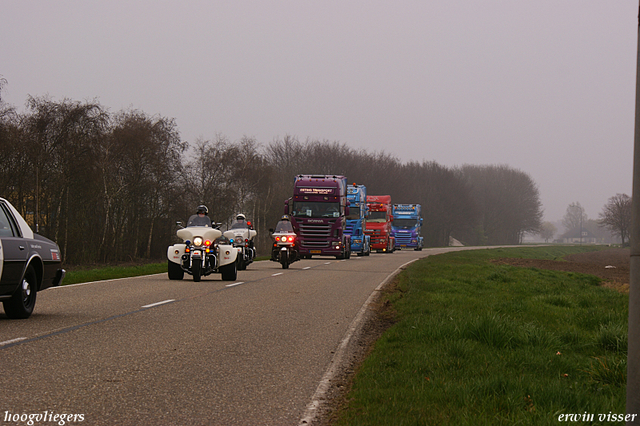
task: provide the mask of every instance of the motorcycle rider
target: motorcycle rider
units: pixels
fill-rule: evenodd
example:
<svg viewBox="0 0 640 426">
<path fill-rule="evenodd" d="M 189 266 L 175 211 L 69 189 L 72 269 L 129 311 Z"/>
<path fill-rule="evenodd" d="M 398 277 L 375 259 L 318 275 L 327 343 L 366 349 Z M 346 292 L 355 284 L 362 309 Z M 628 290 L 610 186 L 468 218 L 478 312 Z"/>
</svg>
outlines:
<svg viewBox="0 0 640 426">
<path fill-rule="evenodd" d="M 290 217 L 287 215 L 283 215 L 280 220 L 277 224 L 275 229 L 272 233 L 294 233 L 293 227 L 290 221 Z M 271 260 L 276 261 L 279 248 L 276 244 L 276 246 L 272 247 Z M 298 252 L 297 240 L 293 245 L 293 249 Z"/>
<path fill-rule="evenodd" d="M 252 230 L 253 228 L 251 222 L 246 220 L 246 216 L 244 214 L 240 213 L 236 216 L 236 222 L 232 224 L 231 228 L 229 229 L 248 229 Z M 254 241 L 251 239 L 248 244 L 248 245 L 252 250 L 254 247 Z"/>
<path fill-rule="evenodd" d="M 196 214 L 192 215 L 189 219 L 187 223 L 187 227 L 198 226 L 211 227 L 212 223 L 208 215 L 208 208 L 204 205 L 199 205 L 197 208 Z"/>
<path fill-rule="evenodd" d="M 252 228 L 246 220 L 246 216 L 241 213 L 236 216 L 236 221 L 233 225 L 232 223 L 231 229 L 245 228 L 250 229 Z"/>
</svg>

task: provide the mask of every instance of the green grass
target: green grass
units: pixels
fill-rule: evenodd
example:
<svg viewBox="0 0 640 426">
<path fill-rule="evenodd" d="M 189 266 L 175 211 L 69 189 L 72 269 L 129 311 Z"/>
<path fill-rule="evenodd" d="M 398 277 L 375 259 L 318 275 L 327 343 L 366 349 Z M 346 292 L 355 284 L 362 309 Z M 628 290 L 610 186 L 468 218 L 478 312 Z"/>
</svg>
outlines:
<svg viewBox="0 0 640 426">
<path fill-rule="evenodd" d="M 161 263 L 153 263 L 134 266 L 111 266 L 89 269 L 76 269 L 72 267 L 68 269 L 62 285 L 66 285 L 73 284 L 96 281 L 129 277 L 147 275 L 167 272 L 167 262 Z"/>
<path fill-rule="evenodd" d="M 587 275 L 492 264 L 489 259 L 503 257 L 559 259 L 566 254 L 595 249 L 591 247 L 540 247 L 467 251 L 429 257 L 414 263 L 399 276 L 396 290 L 388 295 L 396 314 L 397 323 L 384 334 L 358 370 L 346 405 L 338 415 L 337 425 L 557 425 L 559 414 L 625 413 L 628 296 L 600 286 L 598 278 Z"/>
</svg>

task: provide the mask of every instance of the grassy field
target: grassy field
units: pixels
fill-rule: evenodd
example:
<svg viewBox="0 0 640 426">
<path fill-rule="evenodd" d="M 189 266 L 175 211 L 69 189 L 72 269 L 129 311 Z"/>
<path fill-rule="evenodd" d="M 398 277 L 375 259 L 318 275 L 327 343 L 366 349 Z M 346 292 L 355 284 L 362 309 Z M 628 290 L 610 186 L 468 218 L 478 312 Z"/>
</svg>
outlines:
<svg viewBox="0 0 640 426">
<path fill-rule="evenodd" d="M 167 273 L 167 261 L 160 263 L 154 263 L 132 266 L 108 266 L 90 269 L 84 268 L 78 268 L 70 267 L 63 281 L 63 285 L 75 284 L 79 283 L 113 279 L 162 273 Z"/>
<path fill-rule="evenodd" d="M 574 424 L 598 424 L 598 414 L 625 413 L 628 296 L 599 286 L 599 278 L 581 274 L 497 265 L 490 262 L 493 258 L 516 257 L 560 260 L 563 255 L 594 248 L 568 247 L 542 247 L 467 251 L 429 257 L 413 264 L 399 276 L 396 289 L 388 294 L 397 322 L 384 334 L 357 372 L 352 389 L 334 425 L 557 425 L 562 414 L 594 414 L 594 423 L 570 422 Z"/>
</svg>

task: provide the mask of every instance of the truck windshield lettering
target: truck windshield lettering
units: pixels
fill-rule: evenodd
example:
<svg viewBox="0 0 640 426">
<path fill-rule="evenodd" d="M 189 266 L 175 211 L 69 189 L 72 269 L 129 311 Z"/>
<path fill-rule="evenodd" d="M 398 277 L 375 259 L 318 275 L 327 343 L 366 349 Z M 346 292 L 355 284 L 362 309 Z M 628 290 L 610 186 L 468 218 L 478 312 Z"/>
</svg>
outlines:
<svg viewBox="0 0 640 426">
<path fill-rule="evenodd" d="M 328 188 L 308 187 L 300 187 L 298 189 L 301 194 L 312 195 L 330 195 L 334 194 L 334 188 Z"/>
</svg>

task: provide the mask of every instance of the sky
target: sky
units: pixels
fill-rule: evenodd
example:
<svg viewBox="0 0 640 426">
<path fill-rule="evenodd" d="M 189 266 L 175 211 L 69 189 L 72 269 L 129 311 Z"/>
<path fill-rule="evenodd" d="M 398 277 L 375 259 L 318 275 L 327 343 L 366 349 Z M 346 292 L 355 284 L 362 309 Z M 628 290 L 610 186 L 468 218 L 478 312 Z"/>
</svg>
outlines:
<svg viewBox="0 0 640 426">
<path fill-rule="evenodd" d="M 97 101 L 111 112 L 133 109 L 174 119 L 183 140 L 191 142 L 223 135 L 235 142 L 246 135 L 265 145 L 288 134 L 302 140 L 338 141 L 354 149 L 391 154 L 402 161 L 434 161 L 444 166 L 505 164 L 529 174 L 538 187 L 546 221 L 562 220 L 569 203 L 580 202 L 589 218 L 596 219 L 609 198 L 620 192 L 631 196 L 639 6 L 637 0 L 458 0 L 436 1 L 414 0 L 278 0 L 260 1 L 238 0 L 108 0 L 1 0 L 0 9 L 0 76 L 7 81 L 1 97 L 22 112 L 28 96 L 48 96 L 54 100 Z"/>
</svg>

